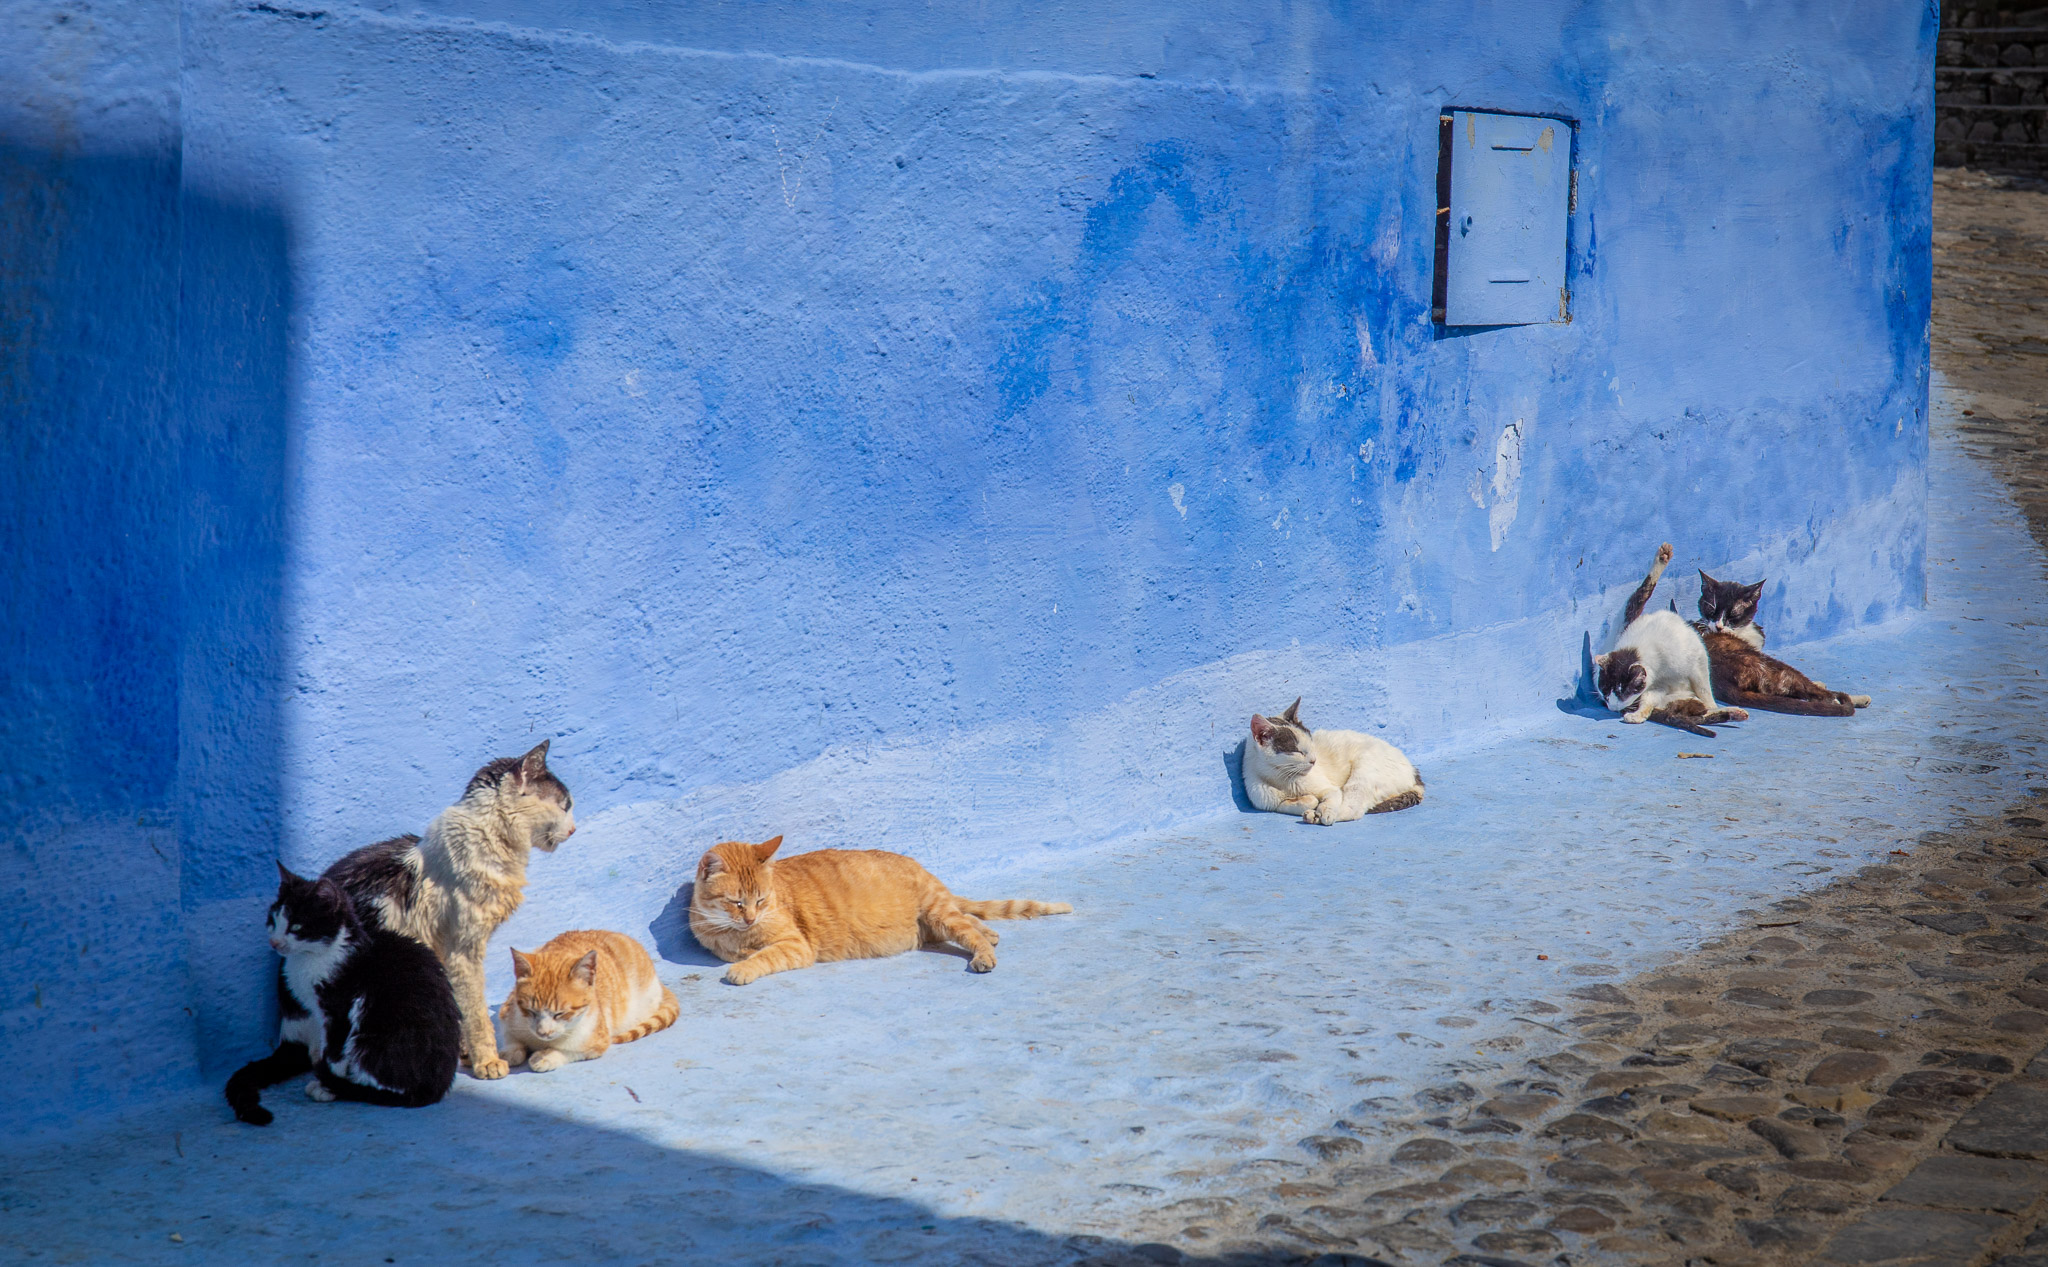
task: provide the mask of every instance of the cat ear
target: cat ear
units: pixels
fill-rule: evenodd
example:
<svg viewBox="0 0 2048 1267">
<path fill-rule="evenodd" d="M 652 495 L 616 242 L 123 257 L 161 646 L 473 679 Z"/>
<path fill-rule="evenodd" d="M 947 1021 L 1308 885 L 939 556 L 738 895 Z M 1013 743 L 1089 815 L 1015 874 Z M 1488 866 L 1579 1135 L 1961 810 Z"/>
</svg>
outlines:
<svg viewBox="0 0 2048 1267">
<path fill-rule="evenodd" d="M 1268 743 L 1276 728 L 1271 722 L 1262 715 L 1254 714 L 1251 719 L 1251 729 L 1255 742 L 1262 744 Z"/>
<path fill-rule="evenodd" d="M 279 860 L 276 864 L 281 884 L 300 884 L 304 883 L 302 878 L 291 871 Z"/>
<path fill-rule="evenodd" d="M 313 883 L 313 890 L 317 898 L 338 907 L 353 907 L 345 889 L 333 879 L 324 876 Z"/>
<path fill-rule="evenodd" d="M 1282 720 L 1297 726 L 1302 724 L 1298 716 L 1298 710 L 1302 699 L 1298 697 L 1282 714 Z"/>
<path fill-rule="evenodd" d="M 572 975 L 580 982 L 586 985 L 593 984 L 597 962 L 597 952 L 593 949 L 580 958 L 572 969 Z"/>
<path fill-rule="evenodd" d="M 540 744 L 523 756 L 520 766 L 520 777 L 523 782 L 534 782 L 547 773 L 546 757 L 550 744 L 550 740 L 543 740 Z"/>
<path fill-rule="evenodd" d="M 1604 670 L 1607 666 L 1611 652 L 1607 654 L 1599 654 L 1592 657 L 1593 663 L 1596 669 Z"/>
<path fill-rule="evenodd" d="M 529 957 L 516 949 L 510 951 L 513 960 L 515 972 L 515 979 L 524 981 L 530 978 L 533 974 L 532 966 Z"/>
<path fill-rule="evenodd" d="M 696 882 L 700 886 L 713 876 L 722 872 L 726 869 L 723 858 L 714 849 L 706 851 L 700 860 L 697 871 Z"/>
<path fill-rule="evenodd" d="M 757 862 L 765 863 L 772 857 L 780 846 L 783 840 L 782 835 L 778 835 L 753 847 Z"/>
<path fill-rule="evenodd" d="M 1767 582 L 1767 578 L 1745 588 L 1745 594 L 1753 601 L 1760 601 L 1762 593 Z"/>
</svg>

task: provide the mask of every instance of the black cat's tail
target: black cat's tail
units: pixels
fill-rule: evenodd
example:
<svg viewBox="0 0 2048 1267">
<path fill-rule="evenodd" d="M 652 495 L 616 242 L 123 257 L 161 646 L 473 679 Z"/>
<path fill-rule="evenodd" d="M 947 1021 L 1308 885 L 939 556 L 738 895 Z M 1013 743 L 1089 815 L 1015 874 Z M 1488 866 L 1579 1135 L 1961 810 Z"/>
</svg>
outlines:
<svg viewBox="0 0 2048 1267">
<path fill-rule="evenodd" d="M 231 1076 L 223 1093 L 238 1120 L 262 1127 L 273 1122 L 273 1114 L 259 1103 L 261 1089 L 308 1071 L 312 1068 L 306 1046 L 297 1042 L 284 1042 L 270 1055 L 248 1063 Z"/>
<path fill-rule="evenodd" d="M 1794 715 L 1840 717 L 1853 716 L 1857 710 L 1850 698 L 1839 692 L 1829 692 L 1826 699 L 1817 699 L 1755 694 L 1740 690 L 1717 696 L 1720 702 L 1748 708 Z"/>
</svg>

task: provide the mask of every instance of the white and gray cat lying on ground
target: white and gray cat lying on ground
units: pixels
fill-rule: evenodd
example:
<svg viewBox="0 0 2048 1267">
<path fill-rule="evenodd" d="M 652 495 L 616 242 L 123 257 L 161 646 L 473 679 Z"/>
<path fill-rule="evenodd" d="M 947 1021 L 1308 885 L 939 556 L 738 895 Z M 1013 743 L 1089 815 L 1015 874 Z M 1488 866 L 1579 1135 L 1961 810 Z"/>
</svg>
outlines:
<svg viewBox="0 0 2048 1267">
<path fill-rule="evenodd" d="M 1299 697 L 1284 713 L 1272 719 L 1256 714 L 1251 719 L 1251 737 L 1242 750 L 1241 773 L 1248 798 L 1260 810 L 1297 814 L 1307 823 L 1332 824 L 1356 819 L 1364 815 L 1405 809 L 1421 803 L 1424 783 L 1412 763 L 1392 744 L 1359 732 L 1330 729 L 1313 731 L 1298 719 Z"/>
</svg>

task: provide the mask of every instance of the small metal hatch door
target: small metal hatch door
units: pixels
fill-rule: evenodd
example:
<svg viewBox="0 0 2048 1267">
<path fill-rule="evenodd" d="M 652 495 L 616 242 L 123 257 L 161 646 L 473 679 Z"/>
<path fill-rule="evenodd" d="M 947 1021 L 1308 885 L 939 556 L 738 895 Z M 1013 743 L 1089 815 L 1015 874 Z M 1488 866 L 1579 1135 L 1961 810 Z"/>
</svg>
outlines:
<svg viewBox="0 0 2048 1267">
<path fill-rule="evenodd" d="M 1469 111 L 1449 111 L 1440 161 L 1448 168 L 1447 231 L 1440 234 L 1441 312 L 1436 319 L 1453 326 L 1552 323 L 1569 321 L 1569 298 L 1566 288 L 1566 255 L 1571 196 L 1571 125 L 1559 119 Z"/>
</svg>

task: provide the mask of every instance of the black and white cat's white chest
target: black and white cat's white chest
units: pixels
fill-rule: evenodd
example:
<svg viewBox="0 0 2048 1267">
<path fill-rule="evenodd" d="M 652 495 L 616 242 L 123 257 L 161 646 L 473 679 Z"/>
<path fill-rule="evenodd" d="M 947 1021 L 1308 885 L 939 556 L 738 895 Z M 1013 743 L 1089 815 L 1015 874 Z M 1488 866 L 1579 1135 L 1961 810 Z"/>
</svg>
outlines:
<svg viewBox="0 0 2048 1267">
<path fill-rule="evenodd" d="M 331 1044 L 333 1021 L 346 1021 L 351 1012 L 352 974 L 348 970 L 359 944 L 350 930 L 342 927 L 331 941 L 303 944 L 281 960 L 279 981 L 280 1041 L 301 1043 L 315 1061 L 326 1054 Z"/>
</svg>

